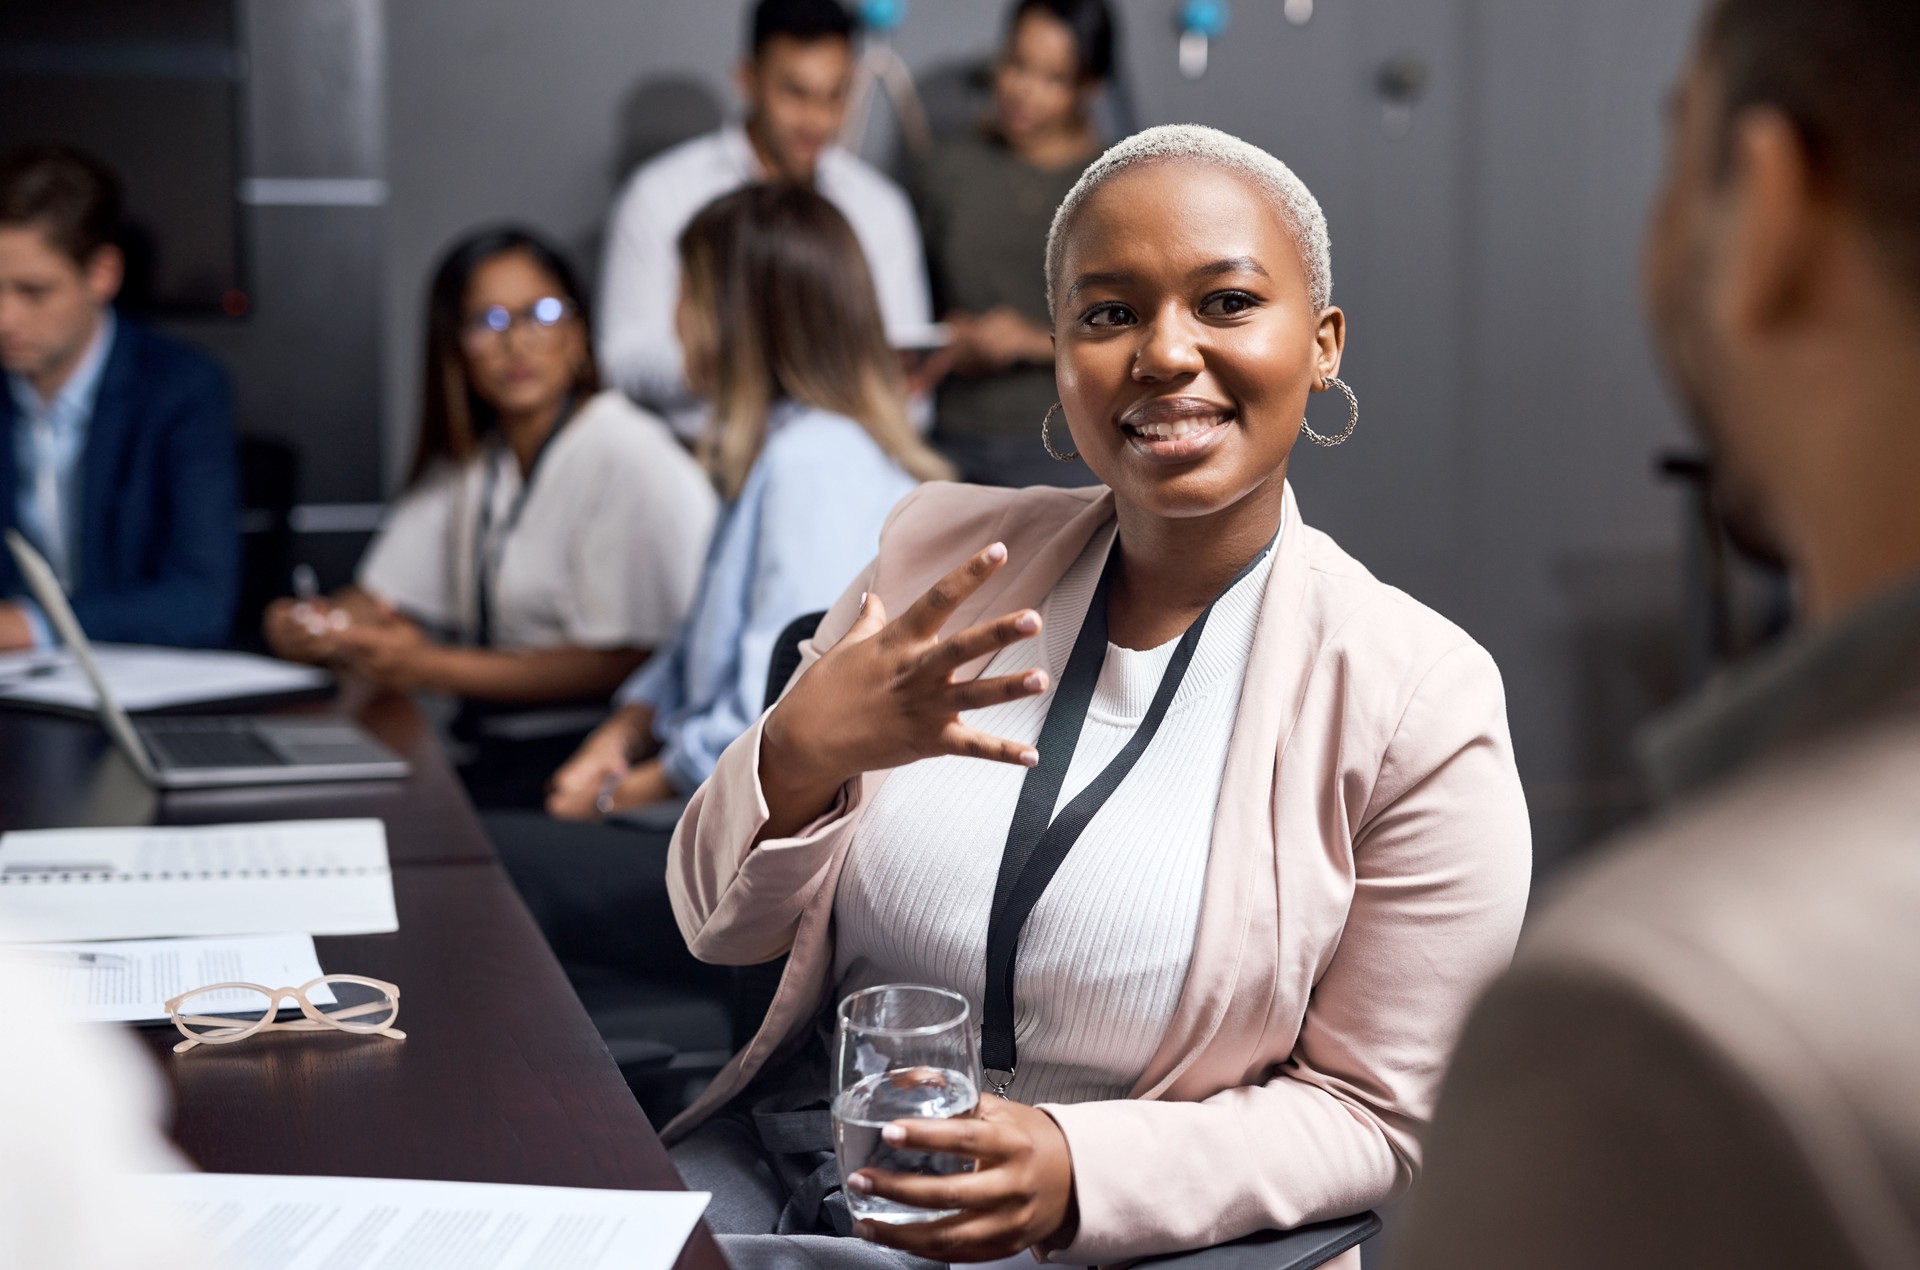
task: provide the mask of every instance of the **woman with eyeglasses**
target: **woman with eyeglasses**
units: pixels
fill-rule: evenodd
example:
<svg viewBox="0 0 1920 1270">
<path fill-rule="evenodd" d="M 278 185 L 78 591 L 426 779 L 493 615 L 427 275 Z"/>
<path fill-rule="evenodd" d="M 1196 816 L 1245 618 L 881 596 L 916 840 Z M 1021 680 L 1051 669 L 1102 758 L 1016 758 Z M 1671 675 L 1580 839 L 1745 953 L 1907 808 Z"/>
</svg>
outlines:
<svg viewBox="0 0 1920 1270">
<path fill-rule="evenodd" d="M 265 638 L 283 658 L 341 666 L 389 689 L 435 691 L 460 700 L 455 739 L 468 741 L 468 785 L 493 805 L 539 801 L 545 772 L 571 749 L 616 687 L 671 636 L 692 602 L 718 505 L 708 479 L 660 421 L 599 384 L 584 293 L 556 250 L 525 230 L 499 227 L 467 237 L 448 250 L 431 281 L 421 423 L 407 486 L 359 567 L 356 583 L 330 596 L 281 599 L 265 614 Z M 525 725 L 527 708 L 582 704 L 581 721 L 543 736 Z M 503 726 L 501 715 L 518 712 L 521 723 Z"/>
</svg>

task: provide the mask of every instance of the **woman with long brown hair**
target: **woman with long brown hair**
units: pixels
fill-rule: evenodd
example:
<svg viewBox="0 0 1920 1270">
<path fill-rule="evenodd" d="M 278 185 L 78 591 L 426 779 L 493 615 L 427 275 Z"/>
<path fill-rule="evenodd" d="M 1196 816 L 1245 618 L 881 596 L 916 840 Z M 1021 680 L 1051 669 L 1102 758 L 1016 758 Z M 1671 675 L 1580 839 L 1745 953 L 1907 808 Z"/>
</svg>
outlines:
<svg viewBox="0 0 1920 1270">
<path fill-rule="evenodd" d="M 826 607 L 875 551 L 887 512 L 920 481 L 950 476 L 949 467 L 917 437 L 908 420 L 903 374 L 886 338 L 871 277 L 851 227 L 830 202 L 808 188 L 765 183 L 724 195 L 697 214 L 679 240 L 683 283 L 676 321 L 690 383 L 713 407 L 699 452 L 727 504 L 694 609 L 669 652 L 644 668 L 618 694 L 621 707 L 556 776 L 548 810 L 563 818 L 584 819 L 685 795 L 705 780 L 720 752 L 758 716 L 773 642 L 791 619 Z"/>
</svg>

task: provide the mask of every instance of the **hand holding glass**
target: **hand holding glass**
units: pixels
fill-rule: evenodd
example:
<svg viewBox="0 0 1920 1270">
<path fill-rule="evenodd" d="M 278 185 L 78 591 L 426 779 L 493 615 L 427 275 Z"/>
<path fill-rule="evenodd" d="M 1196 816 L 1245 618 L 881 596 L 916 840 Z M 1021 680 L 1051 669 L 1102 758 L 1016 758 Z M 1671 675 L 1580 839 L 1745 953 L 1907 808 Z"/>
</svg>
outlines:
<svg viewBox="0 0 1920 1270">
<path fill-rule="evenodd" d="M 213 984 L 185 993 L 165 1003 L 174 1025 L 186 1039 L 173 1046 L 178 1055 L 202 1045 L 231 1044 L 263 1031 L 332 1029 L 356 1034 L 379 1035 L 403 1041 L 406 1034 L 393 1026 L 397 1018 L 400 992 L 395 984 L 354 975 L 328 974 L 297 987 L 268 988 L 259 984 L 236 982 Z M 303 1017 L 284 1021 L 276 1020 L 281 1000 L 291 997 Z"/>
<path fill-rule="evenodd" d="M 832 1116 L 836 1151 L 843 1180 L 862 1168 L 898 1174 L 947 1175 L 971 1171 L 976 1163 L 971 1157 L 893 1147 L 881 1135 L 890 1122 L 917 1117 L 947 1118 L 972 1114 L 978 1106 L 978 1062 L 976 1037 L 965 998 L 949 990 L 911 985 L 885 985 L 850 995 L 840 1004 L 836 1030 Z M 929 1221 L 953 1215 L 954 1210 L 928 1210 L 847 1189 L 846 1195 L 854 1219 L 899 1224 Z"/>
</svg>

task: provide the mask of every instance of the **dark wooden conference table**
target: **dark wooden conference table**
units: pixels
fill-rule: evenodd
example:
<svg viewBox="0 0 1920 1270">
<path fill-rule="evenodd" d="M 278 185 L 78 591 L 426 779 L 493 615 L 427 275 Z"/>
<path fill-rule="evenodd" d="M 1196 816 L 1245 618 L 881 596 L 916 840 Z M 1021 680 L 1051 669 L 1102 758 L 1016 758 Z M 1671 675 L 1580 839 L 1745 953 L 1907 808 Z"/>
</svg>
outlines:
<svg viewBox="0 0 1920 1270">
<path fill-rule="evenodd" d="M 402 696 L 348 693 L 336 702 L 288 709 L 348 714 L 409 760 L 413 773 L 404 781 L 159 794 L 146 786 L 94 722 L 0 709 L 0 830 L 95 825 L 182 824 L 333 817 L 377 817 L 386 823 L 400 927 L 395 935 L 317 938 L 322 969 L 378 977 L 401 987 L 403 1041 L 284 1032 L 176 1057 L 171 1027 L 139 1029 L 174 1090 L 174 1140 L 207 1171 L 438 1179 L 620 1189 L 683 1190 L 669 1159 L 500 864 L 432 728 Z M 680 1270 L 725 1270 L 719 1249 L 703 1223 L 680 1256 Z"/>
</svg>

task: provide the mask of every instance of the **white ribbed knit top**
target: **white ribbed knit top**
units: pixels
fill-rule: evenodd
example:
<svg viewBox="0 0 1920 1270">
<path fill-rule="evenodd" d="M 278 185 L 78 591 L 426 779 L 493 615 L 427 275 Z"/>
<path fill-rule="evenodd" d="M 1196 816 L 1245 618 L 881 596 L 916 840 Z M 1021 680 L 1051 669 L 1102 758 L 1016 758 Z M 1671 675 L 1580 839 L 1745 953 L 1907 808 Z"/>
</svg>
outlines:
<svg viewBox="0 0 1920 1270">
<path fill-rule="evenodd" d="M 1173 1016 L 1192 956 L 1215 810 L 1238 701 L 1273 554 L 1268 556 L 1216 603 L 1184 680 L 1156 736 L 1123 784 L 1092 819 L 1026 922 L 1019 943 L 1015 1000 L 1018 1073 L 1009 1095 L 1028 1104 L 1126 1098 L 1150 1062 Z M 834 903 L 838 993 L 894 982 L 928 983 L 963 993 L 978 1019 L 984 990 L 986 930 L 1001 858 L 1026 768 L 947 756 L 897 769 L 880 789 L 851 842 Z M 1109 645 L 1085 724 L 1056 807 L 1064 807 L 1104 769 L 1142 722 L 1178 640 L 1140 652 Z M 1113 533 L 1098 534 L 1041 606 L 1043 632 L 996 655 L 984 674 L 997 676 L 1043 665 L 1057 685 L 1105 562 Z M 1035 743 L 1053 699 L 1052 687 L 1042 696 L 971 712 L 965 721 L 991 734 Z"/>
</svg>

